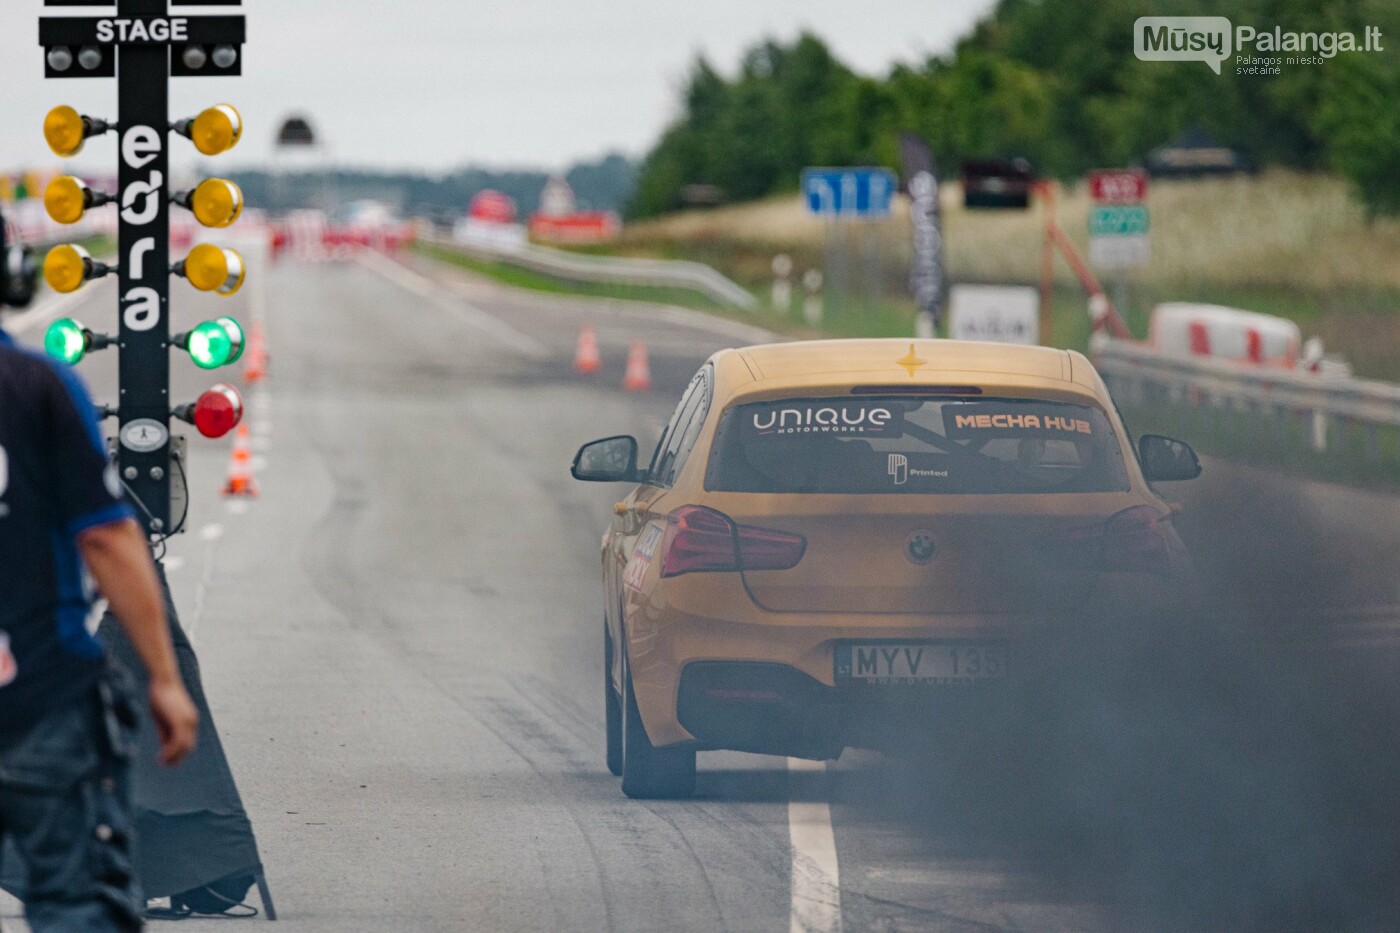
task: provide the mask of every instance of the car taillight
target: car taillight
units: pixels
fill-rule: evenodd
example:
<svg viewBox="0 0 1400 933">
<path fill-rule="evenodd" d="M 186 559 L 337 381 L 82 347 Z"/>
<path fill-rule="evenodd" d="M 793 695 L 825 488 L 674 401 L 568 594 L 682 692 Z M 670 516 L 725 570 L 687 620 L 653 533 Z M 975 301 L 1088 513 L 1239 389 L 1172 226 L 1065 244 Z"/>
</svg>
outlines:
<svg viewBox="0 0 1400 933">
<path fill-rule="evenodd" d="M 1162 516 L 1149 506 L 1135 506 L 1114 514 L 1104 526 L 1101 565 L 1104 570 L 1166 574 L 1171 573 L 1171 547 Z"/>
<path fill-rule="evenodd" d="M 718 510 L 693 505 L 681 507 L 670 514 L 663 549 L 661 577 L 671 577 L 693 572 L 790 569 L 798 564 L 805 553 L 806 539 L 800 535 L 769 529 L 739 525 Z"/>
<path fill-rule="evenodd" d="M 741 570 L 783 570 L 795 567 L 804 556 L 807 542 L 803 536 L 775 530 L 739 525 L 738 534 Z"/>
<path fill-rule="evenodd" d="M 1079 527 L 1057 533 L 1044 541 L 1055 561 L 1078 569 L 1111 572 L 1172 573 L 1171 546 L 1164 524 L 1166 520 L 1148 506 L 1134 506 L 1114 514 L 1104 523 Z"/>
<path fill-rule="evenodd" d="M 734 524 L 724 513 L 697 506 L 684 506 L 670 514 L 665 539 L 661 575 L 667 577 L 698 571 L 730 571 L 739 569 Z"/>
</svg>

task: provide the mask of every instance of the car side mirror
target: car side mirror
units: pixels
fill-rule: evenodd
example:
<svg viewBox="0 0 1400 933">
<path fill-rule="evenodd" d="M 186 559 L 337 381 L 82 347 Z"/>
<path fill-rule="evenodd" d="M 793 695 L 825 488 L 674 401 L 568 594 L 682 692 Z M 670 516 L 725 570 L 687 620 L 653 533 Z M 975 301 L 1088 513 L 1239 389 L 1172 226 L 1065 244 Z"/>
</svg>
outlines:
<svg viewBox="0 0 1400 933">
<path fill-rule="evenodd" d="M 1139 456 L 1145 478 L 1149 481 L 1182 481 L 1196 478 L 1201 474 L 1202 468 L 1196 452 L 1187 443 L 1166 437 L 1155 435 L 1143 435 L 1139 440 Z"/>
<path fill-rule="evenodd" d="M 580 448 L 573 462 L 571 473 L 575 479 L 592 482 L 639 482 L 641 478 L 637 469 L 638 443 L 633 436 L 616 436 L 591 442 Z"/>
</svg>

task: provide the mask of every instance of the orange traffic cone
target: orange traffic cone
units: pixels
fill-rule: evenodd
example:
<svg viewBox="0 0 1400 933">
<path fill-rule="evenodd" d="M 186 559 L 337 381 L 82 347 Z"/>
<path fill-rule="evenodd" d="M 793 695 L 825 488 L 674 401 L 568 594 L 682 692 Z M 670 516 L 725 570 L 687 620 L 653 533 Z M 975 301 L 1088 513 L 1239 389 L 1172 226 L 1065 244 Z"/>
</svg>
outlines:
<svg viewBox="0 0 1400 933">
<path fill-rule="evenodd" d="M 245 383 L 250 384 L 258 381 L 266 376 L 266 352 L 263 332 L 260 323 L 255 321 L 252 325 L 247 352 L 244 374 Z"/>
<path fill-rule="evenodd" d="M 652 387 L 652 383 L 646 346 L 642 340 L 632 341 L 629 352 L 626 370 L 622 384 L 623 389 L 627 391 L 647 391 Z"/>
<path fill-rule="evenodd" d="M 255 497 L 258 493 L 253 480 L 248 422 L 242 422 L 238 427 L 231 455 L 227 480 L 223 493 L 226 498 L 238 496 Z"/>
<path fill-rule="evenodd" d="M 574 363 L 574 368 L 576 372 L 584 375 L 596 373 L 601 369 L 602 363 L 596 334 L 594 328 L 590 325 L 585 324 L 581 328 L 579 335 Z"/>
</svg>

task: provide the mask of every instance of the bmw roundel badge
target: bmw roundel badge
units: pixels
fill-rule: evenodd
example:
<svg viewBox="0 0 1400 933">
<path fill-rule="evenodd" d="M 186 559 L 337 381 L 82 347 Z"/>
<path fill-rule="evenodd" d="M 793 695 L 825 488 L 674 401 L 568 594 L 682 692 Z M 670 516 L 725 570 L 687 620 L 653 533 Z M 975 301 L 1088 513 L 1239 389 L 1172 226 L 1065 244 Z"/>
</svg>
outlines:
<svg viewBox="0 0 1400 933">
<path fill-rule="evenodd" d="M 932 536 L 929 532 L 920 530 L 913 533 L 906 540 L 905 551 L 907 558 L 915 564 L 926 564 L 932 560 L 936 550 L 936 546 Z"/>
</svg>

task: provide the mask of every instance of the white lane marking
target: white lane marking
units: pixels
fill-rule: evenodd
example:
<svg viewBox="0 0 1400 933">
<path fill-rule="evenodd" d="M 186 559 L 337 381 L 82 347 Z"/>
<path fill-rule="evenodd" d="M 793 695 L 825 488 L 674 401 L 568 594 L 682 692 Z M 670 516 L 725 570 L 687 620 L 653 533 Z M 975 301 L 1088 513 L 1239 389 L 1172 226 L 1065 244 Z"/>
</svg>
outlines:
<svg viewBox="0 0 1400 933">
<path fill-rule="evenodd" d="M 838 862 L 829 804 L 825 801 L 815 802 L 791 800 L 788 815 L 792 851 L 790 933 L 842 933 L 842 916 Z M 826 762 L 787 758 L 789 771 L 796 773 L 826 772 Z"/>
<path fill-rule="evenodd" d="M 167 572 L 175 572 L 181 569 L 185 564 L 185 559 L 177 555 L 170 555 L 163 560 L 164 567 Z"/>
<path fill-rule="evenodd" d="M 208 523 L 200 530 L 200 537 L 206 544 L 203 568 L 195 590 L 192 616 L 186 628 L 187 637 L 194 643 L 203 617 L 208 593 L 212 583 L 215 565 L 215 557 L 218 545 L 224 534 L 224 526 L 217 523 Z"/>
<path fill-rule="evenodd" d="M 404 289 L 421 297 L 470 326 L 497 341 L 532 359 L 545 359 L 551 355 L 546 345 L 459 298 L 445 292 L 433 281 L 373 251 L 363 251 L 356 257 L 360 264 L 379 273 Z"/>
<path fill-rule="evenodd" d="M 226 508 L 227 512 L 231 515 L 245 515 L 250 509 L 250 502 L 245 498 L 232 498 L 227 501 Z"/>
</svg>

